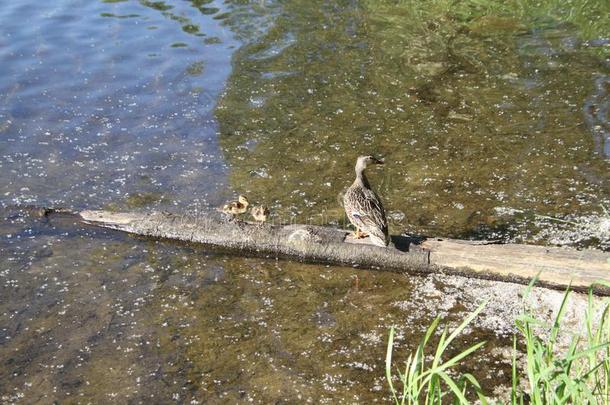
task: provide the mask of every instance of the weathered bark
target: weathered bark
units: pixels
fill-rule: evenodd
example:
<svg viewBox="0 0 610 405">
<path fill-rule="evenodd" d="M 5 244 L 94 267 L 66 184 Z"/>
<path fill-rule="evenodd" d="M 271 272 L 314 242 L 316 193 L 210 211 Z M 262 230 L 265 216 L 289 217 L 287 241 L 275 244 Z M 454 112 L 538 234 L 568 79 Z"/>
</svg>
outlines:
<svg viewBox="0 0 610 405">
<path fill-rule="evenodd" d="M 231 221 L 216 213 L 198 216 L 154 212 L 148 213 L 116 213 L 105 211 L 83 211 L 78 214 L 86 223 L 142 235 L 201 243 L 226 249 L 301 259 L 305 261 L 387 268 L 395 270 L 429 271 L 429 252 L 422 249 L 408 249 L 409 239 L 400 237 L 398 241 L 403 251 L 363 244 L 364 240 L 345 243 L 347 232 L 328 227 L 295 224 L 289 225 L 256 224 L 239 221 Z"/>
<path fill-rule="evenodd" d="M 526 283 L 538 275 L 540 285 L 562 289 L 571 284 L 575 290 L 584 290 L 592 286 L 596 293 L 610 295 L 610 289 L 595 283 L 600 280 L 610 280 L 610 267 L 607 254 L 600 251 L 557 248 L 511 244 L 493 244 L 443 239 L 429 239 L 420 244 L 415 239 L 399 236 L 392 237 L 395 247 L 383 248 L 367 244 L 365 240 L 352 240 L 347 231 L 326 227 L 307 225 L 288 225 L 256 224 L 227 220 L 217 213 L 195 216 L 155 212 L 147 213 L 117 213 L 105 211 L 83 211 L 78 214 L 85 223 L 146 236 L 194 242 L 236 251 L 246 254 L 260 254 L 297 259 L 304 261 L 348 265 L 399 272 L 414 273 L 442 272 L 480 278 Z"/>
<path fill-rule="evenodd" d="M 492 278 L 528 283 L 536 276 L 539 280 L 539 284 L 558 289 L 564 289 L 571 285 L 573 290 L 586 291 L 590 286 L 597 294 L 610 295 L 610 288 L 601 284 L 610 282 L 610 254 L 594 249 L 578 250 L 573 248 L 537 246 L 520 244 L 501 244 L 445 239 L 432 239 L 422 243 L 431 251 L 431 262 L 439 266 L 465 270 L 465 274 L 474 277 L 493 275 Z"/>
</svg>

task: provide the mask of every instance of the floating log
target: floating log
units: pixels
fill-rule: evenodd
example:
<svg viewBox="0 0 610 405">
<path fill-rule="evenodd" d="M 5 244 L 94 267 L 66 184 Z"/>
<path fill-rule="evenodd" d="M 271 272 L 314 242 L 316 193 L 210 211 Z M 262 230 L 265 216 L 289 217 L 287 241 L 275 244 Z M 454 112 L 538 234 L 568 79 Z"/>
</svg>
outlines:
<svg viewBox="0 0 610 405">
<path fill-rule="evenodd" d="M 119 213 L 104 211 L 83 211 L 78 214 L 85 223 L 127 232 L 139 235 L 193 242 L 235 251 L 246 254 L 252 253 L 297 259 L 310 262 L 351 265 L 372 268 L 376 267 L 405 271 L 429 271 L 429 252 L 423 249 L 409 248 L 409 238 L 397 238 L 402 250 L 365 244 L 366 239 L 354 240 L 347 238 L 348 232 L 328 227 L 298 224 L 276 225 L 267 223 L 257 224 L 234 220 L 228 220 L 223 214 L 211 213 L 197 216 L 189 215 L 179 215 L 162 212 L 140 213 Z"/>
<path fill-rule="evenodd" d="M 582 250 L 514 244 L 496 244 L 492 242 L 455 240 L 440 238 L 421 240 L 404 236 L 392 236 L 393 247 L 384 248 L 367 244 L 367 239 L 353 240 L 348 231 L 328 227 L 298 224 L 279 225 L 271 224 L 258 224 L 226 219 L 219 213 L 210 213 L 202 215 L 180 215 L 162 212 L 139 213 L 127 212 L 92 211 L 88 210 L 77 214 L 84 223 L 155 238 L 164 238 L 199 243 L 245 254 L 252 254 L 286 258 L 309 262 L 344 265 L 406 273 L 425 273 L 436 272 L 527 284 L 535 277 L 539 278 L 538 285 L 564 290 L 570 284 L 574 290 L 584 291 L 591 287 L 597 294 L 610 295 L 610 287 L 599 284 L 599 280 L 610 282 L 610 265 L 607 253 L 596 250 Z"/>
</svg>

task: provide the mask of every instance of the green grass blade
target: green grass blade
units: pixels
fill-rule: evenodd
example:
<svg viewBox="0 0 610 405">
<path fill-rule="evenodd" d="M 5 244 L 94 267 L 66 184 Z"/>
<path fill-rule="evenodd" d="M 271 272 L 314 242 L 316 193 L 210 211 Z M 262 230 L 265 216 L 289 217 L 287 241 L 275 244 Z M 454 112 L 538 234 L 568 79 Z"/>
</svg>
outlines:
<svg viewBox="0 0 610 405">
<path fill-rule="evenodd" d="M 551 333 L 547 347 L 548 347 L 548 351 L 547 355 L 552 356 L 552 351 L 556 341 L 560 328 L 561 320 L 565 312 L 567 301 L 570 293 L 571 283 L 567 288 L 562 300 L 559 310 L 556 316 L 551 329 Z"/>
<path fill-rule="evenodd" d="M 517 371 L 517 338 L 515 334 L 513 337 L 513 343 L 512 366 L 512 376 L 511 399 L 511 405 L 517 405 L 517 388 L 519 381 Z"/>
<path fill-rule="evenodd" d="M 485 301 L 474 311 L 466 317 L 458 327 L 452 332 L 444 343 L 443 352 L 447 348 L 449 344 L 453 341 L 472 320 L 484 309 L 487 304 L 487 301 Z"/>
<path fill-rule="evenodd" d="M 480 342 L 463 351 L 446 362 L 437 367 L 434 372 L 438 371 L 442 371 L 447 369 L 453 366 L 458 363 L 458 362 L 483 346 L 487 342 Z"/>
<path fill-rule="evenodd" d="M 385 365 L 386 377 L 392 396 L 394 400 L 397 405 L 400 403 L 396 394 L 396 391 L 393 385 L 392 380 L 391 366 L 393 346 L 394 334 L 394 328 L 393 325 L 390 329 L 387 346 Z"/>
<path fill-rule="evenodd" d="M 462 377 L 462 380 L 466 380 L 473 386 L 481 404 L 482 405 L 486 405 L 488 404 L 488 400 L 486 396 L 485 396 L 481 387 L 478 381 L 473 375 L 469 373 L 465 373 Z M 464 390 L 466 389 L 466 385 L 464 383 Z"/>
<path fill-rule="evenodd" d="M 444 381 L 449 387 L 453 393 L 459 401 L 460 404 L 467 404 L 469 403 L 465 397 L 461 390 L 453 380 L 445 373 L 441 371 L 437 373 Z"/>
</svg>

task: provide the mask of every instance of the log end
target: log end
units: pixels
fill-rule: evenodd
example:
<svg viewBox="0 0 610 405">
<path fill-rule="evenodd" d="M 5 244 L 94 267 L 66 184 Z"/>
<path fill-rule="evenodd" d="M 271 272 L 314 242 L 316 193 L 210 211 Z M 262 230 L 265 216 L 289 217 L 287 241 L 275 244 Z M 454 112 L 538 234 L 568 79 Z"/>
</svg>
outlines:
<svg viewBox="0 0 610 405">
<path fill-rule="evenodd" d="M 86 210 L 79 212 L 79 214 L 83 221 L 93 224 L 98 223 L 104 224 L 106 226 L 113 226 L 129 225 L 133 221 L 137 219 L 137 214 L 129 213 L 116 212 L 116 213 L 107 211 L 99 210 Z"/>
</svg>

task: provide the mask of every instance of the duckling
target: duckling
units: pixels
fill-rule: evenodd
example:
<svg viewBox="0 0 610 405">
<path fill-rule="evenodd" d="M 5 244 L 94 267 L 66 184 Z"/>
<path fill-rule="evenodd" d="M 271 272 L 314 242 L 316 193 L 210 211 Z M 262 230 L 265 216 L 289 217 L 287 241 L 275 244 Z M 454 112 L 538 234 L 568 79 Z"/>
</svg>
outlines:
<svg viewBox="0 0 610 405">
<path fill-rule="evenodd" d="M 364 171 L 368 164 L 383 164 L 383 162 L 371 156 L 359 156 L 355 168 L 356 178 L 352 185 L 349 187 L 344 196 L 344 205 L 345 211 L 350 222 L 356 227 L 356 231 L 352 237 L 359 239 L 369 236 L 372 243 L 378 246 L 387 247 L 390 241 L 386 216 L 384 208 L 379 197 L 372 189 L 364 173 Z"/>
<path fill-rule="evenodd" d="M 266 206 L 262 205 L 258 206 L 256 206 L 251 209 L 251 212 L 252 216 L 255 220 L 261 224 L 265 222 L 266 221 L 269 214 L 269 210 Z"/>
<path fill-rule="evenodd" d="M 249 205 L 248 199 L 244 195 L 239 195 L 238 200 L 229 202 L 222 207 L 221 211 L 225 214 L 230 215 L 234 217 L 237 215 L 242 214 L 246 212 Z"/>
</svg>

